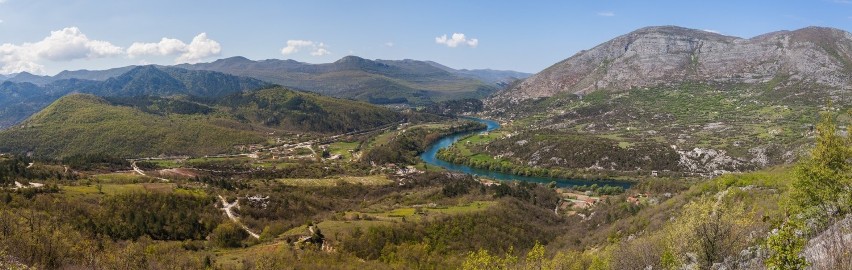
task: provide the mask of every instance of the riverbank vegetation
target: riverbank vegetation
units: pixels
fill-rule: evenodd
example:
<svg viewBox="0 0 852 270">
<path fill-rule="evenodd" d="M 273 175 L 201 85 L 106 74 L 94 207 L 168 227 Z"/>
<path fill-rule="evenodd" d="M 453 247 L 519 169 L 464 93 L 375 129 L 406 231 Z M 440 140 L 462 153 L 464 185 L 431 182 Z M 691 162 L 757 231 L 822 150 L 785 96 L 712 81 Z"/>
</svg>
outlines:
<svg viewBox="0 0 852 270">
<path fill-rule="evenodd" d="M 437 157 L 445 161 L 477 168 L 524 176 L 575 179 L 629 179 L 646 178 L 651 176 L 662 177 L 681 177 L 689 175 L 681 172 L 678 166 L 680 157 L 672 148 L 653 141 L 626 145 L 612 139 L 561 133 L 550 130 L 540 130 L 533 132 L 510 133 L 503 131 L 475 134 L 461 140 L 452 146 L 439 151 Z"/>
<path fill-rule="evenodd" d="M 380 164 L 386 164 L 390 163 L 406 165 L 411 164 L 415 164 L 419 162 L 418 155 L 424 151 L 431 144 L 441 138 L 448 135 L 484 129 L 485 125 L 477 122 L 469 121 L 459 121 L 448 126 L 444 125 L 437 126 L 427 125 L 415 126 L 399 130 L 394 134 L 389 134 L 380 141 L 376 141 L 372 147 L 364 154 L 362 161 L 369 163 Z"/>
</svg>

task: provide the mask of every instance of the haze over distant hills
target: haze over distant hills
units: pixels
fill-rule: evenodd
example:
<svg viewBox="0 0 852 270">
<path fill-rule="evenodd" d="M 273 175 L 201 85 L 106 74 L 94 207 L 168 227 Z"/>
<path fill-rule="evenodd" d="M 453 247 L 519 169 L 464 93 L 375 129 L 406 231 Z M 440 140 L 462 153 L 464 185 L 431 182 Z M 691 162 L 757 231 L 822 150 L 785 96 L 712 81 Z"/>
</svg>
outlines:
<svg viewBox="0 0 852 270">
<path fill-rule="evenodd" d="M 207 71 L 193 71 L 170 67 L 138 66 L 118 76 L 109 78 L 103 81 L 80 79 L 76 78 L 52 80 L 48 83 L 41 85 L 28 82 L 19 82 L 7 81 L 0 83 L 0 128 L 11 126 L 23 120 L 64 95 L 71 93 L 87 93 L 100 96 L 123 97 L 148 96 L 170 96 L 179 95 L 205 97 L 218 97 L 247 90 L 257 89 L 270 86 L 270 84 L 254 79 Z M 102 72 L 81 72 L 88 78 L 95 78 L 102 77 L 104 73 L 114 73 L 115 71 L 110 70 Z M 15 77 L 29 77 L 33 75 L 26 73 L 22 73 Z"/>
<path fill-rule="evenodd" d="M 354 56 L 346 56 L 332 63 L 322 64 L 311 64 L 288 60 L 279 60 L 275 59 L 254 61 L 241 57 L 222 59 L 209 63 L 177 65 L 178 67 L 196 70 L 211 70 L 236 75 L 250 77 L 278 84 L 337 97 L 356 99 L 379 104 L 394 103 L 422 104 L 444 100 L 466 98 L 482 98 L 498 90 L 514 80 L 526 78 L 529 74 L 511 71 L 475 70 L 456 70 L 430 61 L 404 60 L 370 60 Z"/>
<path fill-rule="evenodd" d="M 321 64 L 311 64 L 289 60 L 272 59 L 255 61 L 242 57 L 233 57 L 206 63 L 178 65 L 174 67 L 192 70 L 205 70 L 252 78 L 297 89 L 315 92 L 336 97 L 360 100 L 378 104 L 400 104 L 419 105 L 446 100 L 466 98 L 482 98 L 505 87 L 516 80 L 528 77 L 528 73 L 484 69 L 480 70 L 456 70 L 431 61 L 403 60 L 369 60 L 354 56 L 347 56 L 333 63 Z M 130 71 L 137 66 L 129 66 L 103 70 L 88 70 L 64 71 L 54 76 L 40 76 L 24 72 L 10 75 L 0 79 L 13 82 L 26 82 L 41 86 L 65 79 L 77 79 L 103 81 Z"/>
</svg>

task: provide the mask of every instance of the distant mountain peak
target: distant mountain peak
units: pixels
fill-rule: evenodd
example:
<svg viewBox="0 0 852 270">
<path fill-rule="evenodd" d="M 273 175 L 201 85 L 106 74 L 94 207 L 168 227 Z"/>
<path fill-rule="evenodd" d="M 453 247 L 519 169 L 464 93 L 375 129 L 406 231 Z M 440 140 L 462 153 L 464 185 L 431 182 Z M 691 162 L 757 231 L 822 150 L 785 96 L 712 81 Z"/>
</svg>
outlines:
<svg viewBox="0 0 852 270">
<path fill-rule="evenodd" d="M 841 30 L 823 27 L 809 27 L 792 31 L 779 31 L 747 39 L 722 35 L 707 31 L 674 26 L 653 26 L 641 28 L 598 45 L 591 49 L 582 51 L 544 70 L 511 89 L 497 95 L 499 99 L 519 100 L 552 96 L 560 92 L 575 93 L 587 93 L 595 91 L 623 91 L 633 88 L 686 82 L 737 83 L 751 84 L 768 82 L 779 76 L 809 83 L 832 89 L 852 89 L 852 77 L 848 75 L 852 67 L 852 34 Z"/>
<path fill-rule="evenodd" d="M 340 62 L 359 61 L 364 61 L 368 59 L 353 55 L 347 55 L 336 61 L 335 62 L 335 63 Z"/>
<path fill-rule="evenodd" d="M 629 33 L 632 34 L 639 34 L 654 33 L 671 34 L 688 35 L 699 36 L 703 35 L 714 36 L 726 36 L 715 32 L 706 30 L 702 30 L 670 25 L 665 25 L 663 26 L 651 26 L 640 28 Z"/>
<path fill-rule="evenodd" d="M 211 63 L 248 63 L 255 62 L 243 56 L 232 56 L 234 57 L 225 58 L 216 60 Z"/>
<path fill-rule="evenodd" d="M 336 64 L 345 65 L 352 64 L 356 64 L 373 63 L 374 61 L 360 57 L 352 55 L 348 55 L 332 63 Z"/>
<path fill-rule="evenodd" d="M 140 66 L 137 66 L 113 78 L 110 80 L 114 79 L 130 77 L 138 76 L 141 74 L 156 74 L 160 76 L 169 76 L 166 73 L 156 66 L 152 65 L 144 65 Z"/>
</svg>

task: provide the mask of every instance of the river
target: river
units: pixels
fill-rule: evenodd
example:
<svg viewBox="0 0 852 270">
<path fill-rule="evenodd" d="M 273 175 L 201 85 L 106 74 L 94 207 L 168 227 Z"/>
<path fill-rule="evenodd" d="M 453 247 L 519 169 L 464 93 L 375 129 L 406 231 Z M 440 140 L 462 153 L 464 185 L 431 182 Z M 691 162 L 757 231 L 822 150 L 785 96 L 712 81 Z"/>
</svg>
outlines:
<svg viewBox="0 0 852 270">
<path fill-rule="evenodd" d="M 459 172 L 502 181 L 523 181 L 541 183 L 549 183 L 555 181 L 559 187 L 566 187 L 582 185 L 590 185 L 594 184 L 601 185 L 619 186 L 626 189 L 632 186 L 632 182 L 612 180 L 595 180 L 575 179 L 553 178 L 541 177 L 521 176 L 483 169 L 474 168 L 464 165 L 447 162 L 437 158 L 437 152 L 441 149 L 448 147 L 459 140 L 466 137 L 483 131 L 476 131 L 454 134 L 442 138 L 428 147 L 420 156 L 423 161 L 429 165 L 441 167 L 449 171 Z M 480 122 L 487 126 L 485 132 L 489 132 L 500 128 L 500 124 L 496 121 L 476 118 L 465 118 L 467 119 Z"/>
</svg>

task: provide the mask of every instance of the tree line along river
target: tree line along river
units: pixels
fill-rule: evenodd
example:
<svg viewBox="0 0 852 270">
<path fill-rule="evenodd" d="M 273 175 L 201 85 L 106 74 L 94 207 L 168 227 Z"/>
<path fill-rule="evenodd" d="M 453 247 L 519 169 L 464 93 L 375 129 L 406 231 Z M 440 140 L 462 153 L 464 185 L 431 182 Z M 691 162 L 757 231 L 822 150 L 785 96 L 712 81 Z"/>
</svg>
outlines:
<svg viewBox="0 0 852 270">
<path fill-rule="evenodd" d="M 523 181 L 541 183 L 545 183 L 556 182 L 557 186 L 562 187 L 566 187 L 597 184 L 599 186 L 605 185 L 622 187 L 626 189 L 632 186 L 633 182 L 613 180 L 597 180 L 575 179 L 555 178 L 541 177 L 523 176 L 476 168 L 464 165 L 451 163 L 437 158 L 437 154 L 440 149 L 446 148 L 458 141 L 469 136 L 483 131 L 489 132 L 500 128 L 500 124 L 496 121 L 478 118 L 466 117 L 465 119 L 476 121 L 486 125 L 486 129 L 477 131 L 466 132 L 449 135 L 442 138 L 428 147 L 419 157 L 427 164 L 441 167 L 449 171 L 465 173 L 486 178 L 503 181 Z"/>
</svg>

